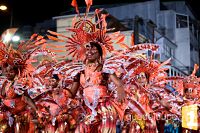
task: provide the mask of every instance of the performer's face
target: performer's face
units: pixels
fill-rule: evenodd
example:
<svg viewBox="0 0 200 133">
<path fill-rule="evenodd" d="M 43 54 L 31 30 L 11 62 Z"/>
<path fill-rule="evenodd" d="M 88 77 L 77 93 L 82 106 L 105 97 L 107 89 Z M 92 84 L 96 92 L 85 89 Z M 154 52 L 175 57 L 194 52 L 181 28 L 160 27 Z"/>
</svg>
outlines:
<svg viewBox="0 0 200 133">
<path fill-rule="evenodd" d="M 187 98 L 191 98 L 193 91 L 193 89 L 191 88 L 187 88 L 185 92 L 185 97 Z"/>
<path fill-rule="evenodd" d="M 7 65 L 8 66 L 4 67 L 3 71 L 2 71 L 5 76 L 10 80 L 14 79 L 14 78 L 16 75 L 16 71 L 13 66 Z"/>
<path fill-rule="evenodd" d="M 100 58 L 100 55 L 98 50 L 97 47 L 89 45 L 87 45 L 86 48 L 86 58 L 89 59 L 87 60 L 92 62 Z"/>
<path fill-rule="evenodd" d="M 147 78 L 144 72 L 139 73 L 141 74 L 136 75 L 137 82 L 143 86 L 143 85 L 147 84 Z"/>
<path fill-rule="evenodd" d="M 50 78 L 50 86 L 54 87 L 53 88 L 57 87 L 58 83 L 58 81 L 54 78 Z"/>
</svg>

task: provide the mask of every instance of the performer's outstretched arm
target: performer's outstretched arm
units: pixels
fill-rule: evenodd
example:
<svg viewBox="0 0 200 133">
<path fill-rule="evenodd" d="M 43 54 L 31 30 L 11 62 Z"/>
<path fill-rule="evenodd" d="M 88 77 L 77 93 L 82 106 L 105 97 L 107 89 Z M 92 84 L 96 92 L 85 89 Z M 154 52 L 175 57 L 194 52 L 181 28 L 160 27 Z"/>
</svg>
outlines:
<svg viewBox="0 0 200 133">
<path fill-rule="evenodd" d="M 68 92 L 68 96 L 71 98 L 74 98 L 77 92 L 80 85 L 80 83 L 78 82 L 73 82 L 72 85 L 71 89 L 67 89 L 69 93 Z"/>
<path fill-rule="evenodd" d="M 114 83 L 117 87 L 117 97 L 120 102 L 122 102 L 125 98 L 125 90 L 124 90 L 122 81 L 117 77 L 115 73 L 113 74 L 112 74 L 109 76 L 110 78 Z"/>
</svg>

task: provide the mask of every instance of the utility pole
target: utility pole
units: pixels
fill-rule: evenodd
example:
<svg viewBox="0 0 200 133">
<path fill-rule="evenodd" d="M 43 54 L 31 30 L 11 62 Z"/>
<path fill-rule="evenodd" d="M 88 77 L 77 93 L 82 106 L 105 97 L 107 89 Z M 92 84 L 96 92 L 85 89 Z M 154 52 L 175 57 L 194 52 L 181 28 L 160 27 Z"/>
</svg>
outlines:
<svg viewBox="0 0 200 133">
<path fill-rule="evenodd" d="M 10 12 L 10 28 L 14 27 L 13 26 L 13 9 L 11 9 Z"/>
<path fill-rule="evenodd" d="M 13 24 L 14 20 L 14 16 L 13 18 L 14 10 L 14 0 L 8 0 L 8 1 L 10 5 L 10 10 L 9 8 L 10 16 L 10 28 L 13 28 L 14 22 Z"/>
<path fill-rule="evenodd" d="M 137 15 L 136 15 L 134 19 L 134 43 L 136 46 L 139 42 L 139 24 L 143 24 L 143 19 Z"/>
<path fill-rule="evenodd" d="M 134 44 L 137 45 L 139 41 L 139 27 L 138 22 L 139 20 L 139 16 L 136 15 L 134 19 Z"/>
<path fill-rule="evenodd" d="M 153 35 L 149 37 L 151 38 L 149 38 L 151 41 L 151 43 L 155 43 L 155 39 L 154 41 L 155 35 L 155 28 L 157 27 L 156 24 L 154 24 L 151 20 L 147 22 L 147 28 L 149 29 L 150 33 L 148 33 Z"/>
</svg>

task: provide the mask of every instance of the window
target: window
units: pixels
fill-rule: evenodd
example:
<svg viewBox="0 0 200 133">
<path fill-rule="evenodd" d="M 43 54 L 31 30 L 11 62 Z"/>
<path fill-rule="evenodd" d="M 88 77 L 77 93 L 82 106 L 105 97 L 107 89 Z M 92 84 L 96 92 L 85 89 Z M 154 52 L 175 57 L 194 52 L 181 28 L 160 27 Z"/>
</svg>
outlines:
<svg viewBox="0 0 200 133">
<path fill-rule="evenodd" d="M 168 45 L 164 45 L 163 50 L 164 48 L 164 55 L 168 57 L 168 58 L 173 57 L 174 57 L 174 50 L 170 47 Z"/>
<path fill-rule="evenodd" d="M 177 14 L 176 15 L 176 28 L 187 28 L 188 26 L 188 16 Z"/>
</svg>

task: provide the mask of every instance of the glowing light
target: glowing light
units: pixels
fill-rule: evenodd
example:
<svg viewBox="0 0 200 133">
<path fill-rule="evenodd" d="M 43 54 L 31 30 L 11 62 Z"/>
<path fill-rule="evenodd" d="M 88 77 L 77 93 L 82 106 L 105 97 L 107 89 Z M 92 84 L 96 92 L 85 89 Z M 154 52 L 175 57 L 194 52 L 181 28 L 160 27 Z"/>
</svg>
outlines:
<svg viewBox="0 0 200 133">
<path fill-rule="evenodd" d="M 5 5 L 1 5 L 0 8 L 0 10 L 7 10 L 7 7 Z"/>
<path fill-rule="evenodd" d="M 18 42 L 20 39 L 20 37 L 16 35 L 12 37 L 12 41 L 14 42 Z"/>
<path fill-rule="evenodd" d="M 12 37 L 10 36 L 12 35 L 8 33 L 8 34 L 5 35 L 3 41 L 5 43 L 10 42 L 10 41 Z"/>
</svg>

